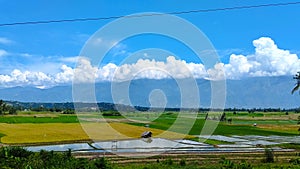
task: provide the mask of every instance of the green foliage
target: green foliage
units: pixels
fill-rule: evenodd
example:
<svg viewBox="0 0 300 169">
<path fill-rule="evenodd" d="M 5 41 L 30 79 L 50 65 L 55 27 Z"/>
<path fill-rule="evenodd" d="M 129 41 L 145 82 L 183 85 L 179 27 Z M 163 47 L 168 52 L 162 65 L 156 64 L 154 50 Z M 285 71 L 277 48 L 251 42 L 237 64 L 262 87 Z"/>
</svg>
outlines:
<svg viewBox="0 0 300 169">
<path fill-rule="evenodd" d="M 244 160 L 243 159 L 241 163 L 239 163 L 239 167 L 238 165 L 239 169 L 252 169 L 253 168 L 251 164 L 248 163 Z"/>
<path fill-rule="evenodd" d="M 10 169 L 14 168 L 27 169 L 38 169 L 42 168 L 49 169 L 115 169 L 113 168 L 122 169 L 132 169 L 130 168 L 139 169 L 193 169 L 206 168 L 210 169 L 214 168 L 227 169 L 241 169 L 264 168 L 299 168 L 300 159 L 297 155 L 288 162 L 290 163 L 255 163 L 251 165 L 250 163 L 244 160 L 240 161 L 235 161 L 226 159 L 223 157 L 218 164 L 213 163 L 206 163 L 202 165 L 200 164 L 191 162 L 187 163 L 185 159 L 183 158 L 177 162 L 178 159 L 170 157 L 165 159 L 160 162 L 146 162 L 148 163 L 143 162 L 123 164 L 113 164 L 104 157 L 92 159 L 84 158 L 75 158 L 72 154 L 71 150 L 64 152 L 57 152 L 41 150 L 40 152 L 31 152 L 24 149 L 20 147 L 0 147 L 0 168 L 5 168 Z"/>
<path fill-rule="evenodd" d="M 17 114 L 17 109 L 16 109 L 12 106 L 7 104 L 2 100 L 0 100 L 0 115 L 10 114 L 12 115 Z"/>
<path fill-rule="evenodd" d="M 112 169 L 112 166 L 109 161 L 108 161 L 103 157 L 101 157 L 101 158 L 93 160 L 92 163 L 97 169 Z"/>
<path fill-rule="evenodd" d="M 185 159 L 181 159 L 179 162 L 179 165 L 182 166 L 186 166 L 186 163 Z"/>
<path fill-rule="evenodd" d="M 0 150 L 0 157 L 1 159 L 10 158 L 25 158 L 30 157 L 28 156 L 32 153 L 28 151 L 27 151 L 24 149 L 20 147 L 10 146 L 12 147 L 2 147 Z"/>
<path fill-rule="evenodd" d="M 80 158 L 78 159 L 73 157 L 70 150 L 64 153 L 57 153 L 57 152 L 41 150 L 40 152 L 36 153 L 28 151 L 20 147 L 2 147 L 0 150 L 0 164 L 1 168 L 14 168 L 37 169 L 43 168 L 68 169 L 112 169 L 112 164 L 104 158 L 94 159 L 92 160 Z"/>
<path fill-rule="evenodd" d="M 8 111 L 9 114 L 12 115 L 16 115 L 17 114 L 17 110 L 15 108 L 11 107 L 10 107 Z"/>
<path fill-rule="evenodd" d="M 265 149 L 265 160 L 264 158 L 263 162 L 268 163 L 273 163 L 274 161 L 274 154 L 272 149 L 267 149 L 269 148 Z"/>
<path fill-rule="evenodd" d="M 269 147 L 273 147 L 274 146 L 288 149 L 291 149 L 300 150 L 300 142 L 299 144 L 295 143 L 283 143 L 281 144 L 273 145 L 273 146 L 269 146 Z"/>
<path fill-rule="evenodd" d="M 204 142 L 204 143 L 212 145 L 227 144 L 236 144 L 234 142 L 230 142 L 218 140 L 210 139 L 206 139 Z"/>
<path fill-rule="evenodd" d="M 249 111 L 245 112 L 240 112 L 234 111 L 232 112 L 226 112 L 226 116 L 229 117 L 235 117 L 240 116 L 253 117 L 251 116 L 258 117 L 263 117 L 264 115 L 264 113 L 260 112 L 254 112 L 250 114 L 247 112 Z"/>
<path fill-rule="evenodd" d="M 170 158 L 169 158 L 165 160 L 164 159 L 163 164 L 168 165 L 173 165 L 173 160 Z"/>
<path fill-rule="evenodd" d="M 289 163 L 293 164 L 294 165 L 300 165 L 300 158 L 294 158 L 290 160 L 289 159 Z"/>
<path fill-rule="evenodd" d="M 104 116 L 122 116 L 121 113 L 120 113 L 117 111 L 105 111 L 101 114 Z"/>
<path fill-rule="evenodd" d="M 235 163 L 230 160 L 226 159 L 224 158 L 225 157 L 221 158 L 220 164 L 220 168 L 223 169 L 251 169 L 253 168 L 251 164 L 248 163 L 244 160 L 239 163 Z"/>
<path fill-rule="evenodd" d="M 234 164 L 233 162 L 224 158 L 222 158 L 220 162 L 221 166 L 220 168 L 223 169 L 233 169 L 235 165 Z"/>
<path fill-rule="evenodd" d="M 63 114 L 75 114 L 75 110 L 73 109 L 67 109 L 63 111 Z"/>
</svg>

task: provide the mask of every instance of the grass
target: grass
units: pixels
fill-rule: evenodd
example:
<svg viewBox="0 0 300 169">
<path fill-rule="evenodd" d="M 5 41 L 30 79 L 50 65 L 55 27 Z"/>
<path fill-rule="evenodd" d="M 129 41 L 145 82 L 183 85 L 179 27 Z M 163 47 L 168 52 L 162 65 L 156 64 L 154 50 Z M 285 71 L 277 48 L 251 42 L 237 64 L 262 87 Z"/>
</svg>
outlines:
<svg viewBox="0 0 300 169">
<path fill-rule="evenodd" d="M 203 143 L 209 144 L 212 145 L 228 144 L 235 144 L 232 142 L 223 141 L 211 139 L 206 139 Z M 196 141 L 199 142 L 199 141 L 202 142 L 198 137 L 194 137 L 192 138 L 188 138 L 188 140 Z"/>
<path fill-rule="evenodd" d="M 299 144 L 291 143 L 281 143 L 283 144 L 271 145 L 266 147 L 279 147 L 289 149 L 294 149 L 299 151 L 300 149 L 300 142 Z"/>
<path fill-rule="evenodd" d="M 258 117 L 273 116 L 284 116 L 285 114 L 285 112 L 256 112 L 250 113 L 246 111 L 237 111 L 235 115 L 233 112 L 226 112 L 226 116 L 229 117 L 242 117 L 240 116 L 245 117 L 245 116 L 252 117 Z M 291 112 L 290 114 L 292 114 Z"/>
<path fill-rule="evenodd" d="M 36 115 L 34 116 L 1 116 L 0 119 L 0 123 L 7 123 L 11 124 L 24 123 L 78 123 L 78 120 L 76 115 L 58 115 L 44 116 L 40 116 Z"/>
<path fill-rule="evenodd" d="M 174 168 L 187 169 L 213 169 L 218 168 L 223 169 L 227 168 L 242 169 L 266 169 L 264 168 L 285 169 L 300 168 L 299 163 L 291 162 L 291 159 L 296 159 L 300 160 L 299 156 L 294 152 L 276 152 L 275 157 L 275 163 L 264 163 L 265 156 L 264 152 L 246 153 L 227 153 L 208 153 L 174 154 L 169 154 L 150 157 L 144 158 L 143 157 L 135 159 L 121 158 L 113 156 L 107 158 L 107 160 L 112 162 L 113 167 L 120 169 L 128 169 L 133 168 L 137 169 L 154 168 L 162 168 L 170 169 Z"/>
<path fill-rule="evenodd" d="M 212 145 L 216 145 L 229 144 L 235 144 L 232 142 L 223 141 L 211 139 L 208 139 L 204 141 L 204 143 Z"/>
<path fill-rule="evenodd" d="M 82 129 L 79 123 L 67 123 L 69 124 L 61 123 L 48 123 L 34 124 L 30 123 L 16 124 L 12 124 L 0 123 L 0 132 L 6 136 L 1 137 L 1 142 L 7 144 L 25 144 L 36 143 L 59 142 L 74 141 L 84 140 L 88 140 L 89 138 Z"/>
<path fill-rule="evenodd" d="M 235 119 L 233 120 L 233 124 L 229 124 L 224 122 L 220 122 L 217 127 L 213 134 L 218 135 L 224 135 L 228 136 L 233 135 L 264 135 L 262 136 L 270 135 L 289 136 L 298 135 L 299 132 L 297 130 L 296 121 L 292 120 L 271 120 L 273 119 L 265 120 L 255 120 L 251 121 Z M 169 128 L 174 124 L 177 117 L 176 113 L 174 113 L 169 115 L 163 114 L 155 120 L 150 124 L 150 128 L 165 130 L 170 130 L 174 132 L 181 132 L 186 125 L 185 121 L 191 121 L 187 118 L 180 121 L 183 123 L 179 123 L 175 130 Z M 204 119 L 198 117 L 194 122 L 194 124 L 188 134 L 191 135 L 199 135 L 204 125 L 205 121 Z M 143 126 L 143 123 L 128 123 L 137 126 Z M 252 126 L 254 122 L 259 125 L 256 127 Z M 292 124 L 293 128 L 290 127 Z"/>
<path fill-rule="evenodd" d="M 259 135 L 266 136 L 270 135 L 287 136 L 293 136 L 298 135 L 297 131 L 293 131 L 293 132 L 283 130 L 271 129 L 265 129 L 263 128 L 246 125 L 236 125 L 220 124 L 214 132 L 214 134 L 219 135 L 228 135 L 226 136 L 235 135 Z"/>
<path fill-rule="evenodd" d="M 246 125 L 253 125 L 255 123 L 258 125 L 262 124 L 265 125 L 265 124 L 272 125 L 296 125 L 297 123 L 297 121 L 295 120 L 251 120 L 237 119 L 239 120 L 234 120 L 233 119 L 232 124 L 241 125 L 239 124 Z"/>
<path fill-rule="evenodd" d="M 0 134 L 0 139 L 5 136 L 7 136 L 5 134 L 1 133 Z"/>
<path fill-rule="evenodd" d="M 56 113 L 40 113 L 34 114 L 31 112 L 24 112 L 17 115 L 0 116 L 0 136 L 3 143 L 11 144 L 34 143 L 55 142 L 74 141 L 91 140 L 89 139 L 102 140 L 127 139 L 132 138 L 139 138 L 142 132 L 149 130 L 153 132 L 154 137 L 173 138 L 184 138 L 187 133 L 187 138 L 191 138 L 191 135 L 199 135 L 205 123 L 205 114 L 201 113 L 196 115 L 192 115 L 188 113 L 179 114 L 175 112 L 159 113 L 125 113 L 123 117 L 114 118 L 109 116 L 104 117 L 110 122 L 104 124 L 105 120 L 101 120 L 99 114 L 95 113 L 82 113 L 77 115 L 64 115 Z M 246 120 L 240 117 L 246 116 L 250 113 L 238 113 L 233 120 L 232 125 L 225 122 L 219 123 L 213 134 L 229 136 L 232 135 L 268 135 L 291 136 L 299 135 L 298 127 L 295 120 L 289 120 L 285 114 L 285 119 L 278 120 L 279 114 L 268 115 L 268 113 L 256 113 L 257 119 Z M 77 116 L 85 121 L 84 123 L 79 123 Z M 212 144 L 220 144 L 213 140 L 207 140 Z M 295 118 L 298 115 L 290 113 L 288 116 Z M 132 121 L 125 119 L 129 117 L 137 121 Z M 149 128 L 144 127 L 145 123 L 149 124 Z M 256 127 L 252 126 L 254 123 L 258 123 Z M 266 115 L 267 119 L 263 119 Z M 176 127 L 174 124 L 176 120 Z"/>
<path fill-rule="evenodd" d="M 45 143 L 72 142 L 75 141 L 87 141 L 92 139 L 99 141 L 108 140 L 123 139 L 140 138 L 141 133 L 148 129 L 144 127 L 135 126 L 122 123 L 83 123 L 82 125 L 78 123 L 44 123 L 36 124 L 30 123 L 16 124 L 12 124 L 0 123 L 0 133 L 2 133 L 1 142 L 7 144 L 22 144 Z M 161 130 L 157 129 L 152 130 L 154 137 L 158 136 L 160 137 L 173 139 L 178 138 L 182 138 L 186 136 L 181 134 L 170 132 L 165 132 Z"/>
</svg>

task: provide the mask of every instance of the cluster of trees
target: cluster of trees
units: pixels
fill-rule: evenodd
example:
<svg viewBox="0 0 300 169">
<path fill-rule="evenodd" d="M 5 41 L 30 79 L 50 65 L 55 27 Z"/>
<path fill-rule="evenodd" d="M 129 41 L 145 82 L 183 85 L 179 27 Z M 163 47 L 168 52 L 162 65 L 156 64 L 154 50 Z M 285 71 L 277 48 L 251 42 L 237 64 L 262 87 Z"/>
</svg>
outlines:
<svg viewBox="0 0 300 169">
<path fill-rule="evenodd" d="M 67 169 L 110 169 L 112 168 L 111 164 L 104 158 L 90 159 L 76 158 L 71 154 L 71 150 L 62 153 L 50 151 L 46 151 L 42 150 L 39 152 L 31 152 L 19 147 L 2 147 L 0 150 L 0 164 L 1 168 L 13 168 L 36 169 L 44 168 Z"/>
<path fill-rule="evenodd" d="M 120 112 L 116 111 L 105 111 L 101 114 L 104 116 L 122 116 Z"/>
<path fill-rule="evenodd" d="M 0 115 L 11 114 L 17 114 L 17 109 L 12 106 L 7 104 L 2 100 L 0 100 Z"/>
<path fill-rule="evenodd" d="M 42 106 L 36 108 L 32 108 L 30 109 L 31 111 L 42 112 L 48 111 L 52 112 L 56 112 L 64 114 L 75 114 L 75 110 L 71 108 L 59 108 L 55 107 L 51 108 L 46 108 Z"/>
<path fill-rule="evenodd" d="M 224 112 L 220 115 L 214 115 L 210 117 L 208 113 L 206 115 L 205 120 L 215 120 L 223 122 L 227 120 L 226 117 L 226 113 Z M 227 121 L 231 123 L 232 121 L 232 119 L 229 120 L 228 118 L 229 121 Z"/>
<path fill-rule="evenodd" d="M 231 112 L 246 112 L 250 113 L 259 112 L 294 112 L 298 113 L 300 112 L 300 108 L 285 109 L 277 108 L 253 108 L 249 109 L 243 108 L 228 108 L 224 109 L 225 113 L 226 111 Z"/>
</svg>

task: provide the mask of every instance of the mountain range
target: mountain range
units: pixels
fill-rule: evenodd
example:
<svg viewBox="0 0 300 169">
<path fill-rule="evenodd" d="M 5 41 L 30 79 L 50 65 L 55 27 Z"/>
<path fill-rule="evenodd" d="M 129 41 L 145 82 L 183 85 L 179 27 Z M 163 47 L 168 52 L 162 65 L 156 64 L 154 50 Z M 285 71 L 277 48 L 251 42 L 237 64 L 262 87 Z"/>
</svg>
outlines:
<svg viewBox="0 0 300 169">
<path fill-rule="evenodd" d="M 279 76 L 275 77 L 262 77 L 248 78 L 236 80 L 226 80 L 226 97 L 225 108 L 295 108 L 300 107 L 300 97 L 299 93 L 291 94 L 291 91 L 295 84 L 295 82 L 293 78 L 289 76 Z M 165 98 L 157 98 L 157 102 L 166 102 L 166 107 L 173 108 L 178 108 L 181 104 L 181 92 L 182 87 L 173 79 L 154 80 L 148 79 L 139 79 L 137 80 L 132 80 L 127 91 L 132 105 L 135 106 L 143 106 L 147 107 L 151 106 L 151 97 L 149 101 L 150 92 L 160 90 L 165 95 L 154 95 L 157 97 L 162 96 Z M 1 88 L 0 91 L 0 99 L 10 101 L 30 102 L 49 103 L 57 103 L 72 102 L 72 85 L 67 85 L 63 86 L 59 86 L 43 89 L 32 87 L 23 87 Z M 125 82 L 121 82 L 114 84 L 110 82 L 95 83 L 95 94 L 97 102 L 115 103 L 117 101 L 113 100 L 112 93 L 124 92 L 122 86 L 126 85 Z M 198 90 L 200 94 L 200 104 L 201 108 L 209 108 L 211 103 L 211 84 L 209 80 L 201 79 L 196 80 Z M 188 88 L 190 86 L 184 86 L 184 88 Z M 117 102 L 120 104 L 123 102 Z"/>
</svg>

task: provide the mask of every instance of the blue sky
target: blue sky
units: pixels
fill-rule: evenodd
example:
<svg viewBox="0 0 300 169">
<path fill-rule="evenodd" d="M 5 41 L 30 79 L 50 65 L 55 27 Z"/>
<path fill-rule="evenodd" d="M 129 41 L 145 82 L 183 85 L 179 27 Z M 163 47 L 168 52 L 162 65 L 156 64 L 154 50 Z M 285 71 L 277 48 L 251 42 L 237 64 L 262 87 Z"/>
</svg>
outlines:
<svg viewBox="0 0 300 169">
<path fill-rule="evenodd" d="M 300 51 L 300 35 L 299 31 L 300 25 L 300 4 L 294 5 L 222 11 L 176 15 L 193 24 L 205 34 L 214 46 L 218 53 L 225 73 L 228 78 L 237 79 L 245 77 L 290 75 L 300 69 L 299 55 Z M 99 29 L 113 20 L 100 20 L 96 21 L 31 25 L 20 25 L 0 27 L 0 87 L 7 87 L 28 85 L 39 86 L 50 86 L 69 83 L 73 77 L 72 72 L 76 63 L 76 59 L 87 39 Z M 20 1 L 0 0 L 0 23 L 9 23 L 29 21 L 50 20 L 119 16 L 145 12 L 156 12 L 167 13 L 177 11 L 184 11 L 204 9 L 209 9 L 288 2 L 281 0 L 271 1 L 267 0 L 237 1 L 232 0 L 211 2 L 207 0 L 181 1 L 174 2 L 169 0 L 161 1 L 138 1 L 134 2 L 121 0 L 117 1 L 43 1 Z M 82 58 L 78 61 L 82 64 L 87 64 L 84 71 L 94 71 L 98 79 L 105 80 L 111 80 L 114 71 L 119 68 L 133 73 L 140 67 L 147 65 L 157 66 L 157 62 L 164 62 L 163 69 L 172 70 L 171 63 L 186 63 L 188 67 L 196 78 L 203 78 L 207 77 L 201 63 L 187 47 L 169 38 L 155 35 L 144 35 L 137 37 L 133 37 L 119 43 L 107 54 L 106 58 L 98 69 Z M 169 51 L 160 55 L 159 51 L 149 51 L 139 58 L 142 62 L 131 62 L 126 68 L 119 64 L 128 56 L 140 50 L 154 48 Z M 146 72 L 141 77 L 158 79 L 167 77 L 158 72 L 151 74 Z M 174 70 L 173 73 L 180 72 L 184 78 L 184 70 Z M 152 62 L 143 62 L 147 59 L 156 59 Z M 175 60 L 168 55 L 176 55 Z M 216 70 L 210 70 L 214 76 Z"/>
</svg>

